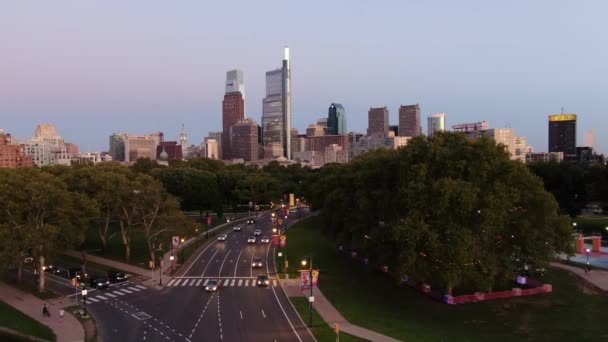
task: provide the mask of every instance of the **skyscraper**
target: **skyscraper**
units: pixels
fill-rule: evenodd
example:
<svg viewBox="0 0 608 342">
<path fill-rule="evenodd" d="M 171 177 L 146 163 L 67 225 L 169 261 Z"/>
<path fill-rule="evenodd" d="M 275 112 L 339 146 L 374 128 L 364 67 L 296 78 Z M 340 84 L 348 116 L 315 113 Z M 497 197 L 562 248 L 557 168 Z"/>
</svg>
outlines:
<svg viewBox="0 0 608 342">
<path fill-rule="evenodd" d="M 188 149 L 187 142 L 187 134 L 184 126 L 182 123 L 182 128 L 180 134 L 180 141 L 182 152 L 182 158 L 186 159 L 188 154 L 187 147 Z"/>
<path fill-rule="evenodd" d="M 327 134 L 330 135 L 346 134 L 346 122 L 345 111 L 342 105 L 336 103 L 332 103 L 329 108 L 328 114 L 327 125 Z"/>
<path fill-rule="evenodd" d="M 431 137 L 433 136 L 435 132 L 445 131 L 445 113 L 440 113 L 438 114 L 433 114 L 428 117 L 428 136 Z"/>
<path fill-rule="evenodd" d="M 285 47 L 284 52 L 284 58 L 281 69 L 266 72 L 266 96 L 263 101 L 263 111 L 262 120 L 263 140 L 264 146 L 273 143 L 277 143 L 281 145 L 283 149 L 283 154 L 287 159 L 291 158 L 291 78 L 291 73 L 289 55 L 289 48 Z"/>
<path fill-rule="evenodd" d="M 234 158 L 242 159 L 246 161 L 253 161 L 258 160 L 258 124 L 251 118 L 241 120 L 233 126 L 232 131 L 233 135 L 232 140 L 233 138 Z"/>
<path fill-rule="evenodd" d="M 420 108 L 419 104 L 412 105 L 400 106 L 399 111 L 399 135 L 412 137 L 421 135 L 420 112 Z"/>
<path fill-rule="evenodd" d="M 576 128 L 577 114 L 561 114 L 559 115 L 550 115 L 548 125 L 549 130 L 548 134 L 549 152 L 564 152 L 564 159 L 572 158 L 576 158 Z"/>
<path fill-rule="evenodd" d="M 232 153 L 232 139 L 231 128 L 240 120 L 244 119 L 245 112 L 244 91 L 244 81 L 243 72 L 239 70 L 232 70 L 227 72 L 226 77 L 226 91 L 222 105 L 223 114 L 222 115 L 223 129 L 222 134 L 222 159 L 230 159 L 234 157 Z"/>
<path fill-rule="evenodd" d="M 284 47 L 284 59 L 282 62 L 282 85 L 283 115 L 283 119 L 284 125 L 283 129 L 284 133 L 283 145 L 284 151 L 284 156 L 289 160 L 291 160 L 291 74 L 289 54 L 289 47 Z"/>
<path fill-rule="evenodd" d="M 379 136 L 383 137 L 387 136 L 389 129 L 388 120 L 389 122 L 389 112 L 387 107 L 381 107 L 377 108 L 370 108 L 368 115 L 368 136 Z"/>
</svg>

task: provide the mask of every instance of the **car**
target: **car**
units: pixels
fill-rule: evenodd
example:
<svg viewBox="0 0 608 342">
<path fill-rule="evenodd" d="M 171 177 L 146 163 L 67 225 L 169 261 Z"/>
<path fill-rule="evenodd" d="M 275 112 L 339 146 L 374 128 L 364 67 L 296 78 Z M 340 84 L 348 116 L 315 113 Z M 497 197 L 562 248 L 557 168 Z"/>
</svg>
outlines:
<svg viewBox="0 0 608 342">
<path fill-rule="evenodd" d="M 44 271 L 52 274 L 60 274 L 61 272 L 61 271 L 57 266 L 53 265 L 47 265 L 43 267 L 43 269 Z"/>
<path fill-rule="evenodd" d="M 89 286 L 92 288 L 100 289 L 105 289 L 109 287 L 110 281 L 107 277 L 99 276 L 93 276 L 89 281 Z"/>
<path fill-rule="evenodd" d="M 252 261 L 252 268 L 261 268 L 263 266 L 262 259 L 259 257 L 254 257 Z"/>
<path fill-rule="evenodd" d="M 214 292 L 218 290 L 219 286 L 219 281 L 216 279 L 210 279 L 205 286 L 205 290 L 209 292 Z"/>
<path fill-rule="evenodd" d="M 249 243 L 256 243 L 256 237 L 254 236 L 250 237 L 247 239 L 248 244 Z"/>
<path fill-rule="evenodd" d="M 227 235 L 226 234 L 222 234 L 218 236 L 218 241 L 226 241 L 227 237 Z"/>
<path fill-rule="evenodd" d="M 123 272 L 115 270 L 112 270 L 106 273 L 109 279 L 112 283 L 116 283 L 124 281 L 128 278 L 126 276 Z"/>
<path fill-rule="evenodd" d="M 247 222 L 247 224 L 254 224 L 255 222 L 255 220 L 253 219 L 248 219 Z"/>
<path fill-rule="evenodd" d="M 241 225 L 237 225 L 233 227 L 233 231 L 240 231 L 242 230 L 242 226 Z"/>
<path fill-rule="evenodd" d="M 256 285 L 259 287 L 264 287 L 269 286 L 269 280 L 268 276 L 264 274 L 259 274 L 256 281 Z"/>
<path fill-rule="evenodd" d="M 261 231 L 260 229 L 256 229 L 254 232 L 254 236 L 259 236 L 261 235 Z"/>
<path fill-rule="evenodd" d="M 263 236 L 261 239 L 261 243 L 269 243 L 270 241 L 269 237 L 267 236 Z"/>
<path fill-rule="evenodd" d="M 79 280 L 85 278 L 87 278 L 87 274 L 85 273 L 83 277 L 82 272 L 83 271 L 79 268 L 69 268 L 68 271 L 68 277 L 71 278 L 75 278 Z"/>
</svg>

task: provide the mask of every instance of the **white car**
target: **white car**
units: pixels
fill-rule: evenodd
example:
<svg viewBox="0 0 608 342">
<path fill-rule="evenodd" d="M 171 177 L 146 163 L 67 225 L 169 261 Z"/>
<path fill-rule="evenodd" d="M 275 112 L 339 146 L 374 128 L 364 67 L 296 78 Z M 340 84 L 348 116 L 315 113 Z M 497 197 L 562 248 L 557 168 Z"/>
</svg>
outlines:
<svg viewBox="0 0 608 342">
<path fill-rule="evenodd" d="M 218 284 L 218 280 L 216 279 L 211 279 L 207 284 L 205 287 L 205 290 L 210 292 L 214 292 L 218 290 L 219 285 Z"/>
<path fill-rule="evenodd" d="M 222 234 L 218 236 L 218 241 L 226 241 L 227 237 L 227 235 L 226 234 Z"/>
<path fill-rule="evenodd" d="M 259 257 L 254 257 L 252 263 L 252 268 L 261 268 L 263 266 L 262 259 Z"/>
<path fill-rule="evenodd" d="M 261 239 L 261 243 L 269 243 L 270 241 L 269 237 L 267 236 L 263 236 Z"/>
<path fill-rule="evenodd" d="M 240 231 L 242 230 L 242 226 L 241 225 L 237 225 L 233 227 L 233 231 Z"/>
<path fill-rule="evenodd" d="M 261 231 L 260 229 L 256 229 L 254 232 L 254 236 L 259 236 L 261 235 Z"/>
<path fill-rule="evenodd" d="M 247 240 L 248 243 L 256 243 L 256 239 L 255 236 L 251 236 L 253 237 L 249 237 Z"/>
</svg>

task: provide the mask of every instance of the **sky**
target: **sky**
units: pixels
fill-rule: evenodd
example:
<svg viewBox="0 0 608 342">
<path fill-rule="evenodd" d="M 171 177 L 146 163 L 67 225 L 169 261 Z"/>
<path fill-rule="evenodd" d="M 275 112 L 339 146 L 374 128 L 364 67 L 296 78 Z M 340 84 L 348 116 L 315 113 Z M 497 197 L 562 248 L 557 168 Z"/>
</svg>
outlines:
<svg viewBox="0 0 608 342">
<path fill-rule="evenodd" d="M 399 105 L 419 103 L 422 111 L 421 120 L 424 133 L 428 114 L 446 112 L 447 125 L 485 120 L 494 128 L 511 127 L 538 151 L 547 151 L 548 114 L 578 113 L 578 145 L 582 145 L 585 130 L 595 129 L 598 151 L 608 153 L 608 39 L 608 1 L 517 0 L 505 1 L 401 1 L 363 0 L 255 1 L 65 0 L 43 1 L 0 1 L 0 128 L 20 139 L 32 137 L 38 123 L 53 123 L 64 140 L 78 144 L 82 152 L 108 150 L 108 136 L 114 132 L 148 133 L 162 130 L 167 140 L 178 140 L 182 123 L 187 128 L 189 144 L 199 144 L 210 131 L 221 131 L 221 112 L 226 71 L 236 68 L 244 71 L 246 94 L 246 115 L 260 123 L 265 86 L 265 72 L 280 67 L 284 46 L 290 46 L 292 74 L 292 125 L 301 131 L 326 115 L 332 101 L 345 106 L 348 131 L 366 132 L 369 107 L 388 106 L 390 124 L 397 124 Z"/>
</svg>

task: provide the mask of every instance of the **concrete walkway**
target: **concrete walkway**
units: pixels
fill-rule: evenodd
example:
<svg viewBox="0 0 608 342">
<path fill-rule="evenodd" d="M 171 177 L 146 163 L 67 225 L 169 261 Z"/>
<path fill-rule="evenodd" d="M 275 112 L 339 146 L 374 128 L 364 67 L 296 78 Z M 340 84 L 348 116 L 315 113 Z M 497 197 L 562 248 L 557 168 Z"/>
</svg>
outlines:
<svg viewBox="0 0 608 342">
<path fill-rule="evenodd" d="M 570 271 L 586 281 L 592 284 L 603 291 L 608 291 L 608 271 L 602 270 L 595 268 L 594 267 L 590 273 L 585 273 L 584 269 L 577 267 L 556 262 L 551 262 L 550 265 L 554 267 Z"/>
<path fill-rule="evenodd" d="M 0 282 L 0 299 L 11 306 L 47 326 L 53 331 L 57 338 L 57 342 L 63 342 L 84 341 L 85 337 L 84 329 L 79 321 L 70 313 L 66 310 L 63 318 L 60 317 L 59 310 L 64 308 L 63 302 L 56 300 L 44 301 L 33 295 L 20 290 L 3 282 Z M 43 317 L 42 312 L 43 304 L 47 303 L 51 317 Z M 74 305 L 68 302 L 65 306 Z"/>
<path fill-rule="evenodd" d="M 314 301 L 313 306 L 326 323 L 333 327 L 337 323 L 339 324 L 340 330 L 351 335 L 376 342 L 398 342 L 399 340 L 386 336 L 362 327 L 354 325 L 349 322 L 335 309 L 331 303 L 322 293 L 318 288 L 314 288 L 313 291 Z M 290 297 L 306 297 L 310 296 L 310 290 L 300 290 L 299 279 L 289 279 L 287 280 L 281 280 L 281 284 L 286 293 Z"/>
</svg>

